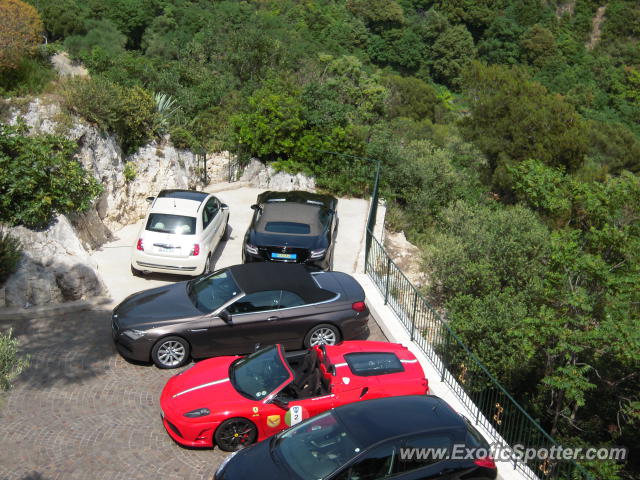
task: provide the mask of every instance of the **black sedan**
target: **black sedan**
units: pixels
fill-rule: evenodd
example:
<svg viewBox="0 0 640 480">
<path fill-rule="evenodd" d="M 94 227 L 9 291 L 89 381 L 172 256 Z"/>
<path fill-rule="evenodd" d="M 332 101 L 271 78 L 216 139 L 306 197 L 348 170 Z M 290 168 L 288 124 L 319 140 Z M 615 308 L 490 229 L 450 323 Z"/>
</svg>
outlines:
<svg viewBox="0 0 640 480">
<path fill-rule="evenodd" d="M 303 422 L 270 438 L 227 457 L 215 472 L 214 480 L 242 480 L 252 478 L 270 479 L 376 480 L 391 478 L 399 480 L 425 480 L 430 479 L 453 480 L 494 480 L 497 476 L 496 465 L 488 454 L 489 445 L 469 421 L 457 414 L 446 402 L 435 396 L 402 396 L 351 403 L 328 411 Z"/>
<path fill-rule="evenodd" d="M 301 264 L 257 263 L 233 266 L 187 281 L 139 292 L 128 297 L 114 309 L 112 319 L 112 336 L 118 350 L 126 359 L 145 362 L 152 360 L 159 368 L 178 368 L 192 358 L 252 353 L 258 346 L 279 343 L 292 350 L 323 344 L 333 345 L 342 340 L 360 339 L 366 336 L 369 311 L 364 302 L 365 296 L 363 289 L 353 277 L 341 272 L 311 272 Z"/>
<path fill-rule="evenodd" d="M 251 224 L 245 236 L 242 250 L 244 263 L 263 261 L 294 263 L 302 263 L 326 270 L 332 269 L 333 253 L 338 223 L 336 211 L 337 199 L 331 196 L 300 191 L 286 192 L 276 192 L 268 191 L 259 195 L 256 204 L 251 206 L 255 210 Z"/>
</svg>

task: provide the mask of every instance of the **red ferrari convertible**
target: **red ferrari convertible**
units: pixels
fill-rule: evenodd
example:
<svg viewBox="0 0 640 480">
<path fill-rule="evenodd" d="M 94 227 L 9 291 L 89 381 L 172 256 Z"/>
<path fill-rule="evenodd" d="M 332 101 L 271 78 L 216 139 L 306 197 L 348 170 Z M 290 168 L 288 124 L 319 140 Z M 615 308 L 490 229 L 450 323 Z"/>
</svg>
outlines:
<svg viewBox="0 0 640 480">
<path fill-rule="evenodd" d="M 338 345 L 315 347 L 301 352 L 285 353 L 281 345 L 267 347 L 247 356 L 227 356 L 204 360 L 170 379 L 163 390 L 160 401 L 164 426 L 171 437 L 181 445 L 192 447 L 211 447 L 215 445 L 226 451 L 234 451 L 270 436 L 305 419 L 337 406 L 366 399 L 428 393 L 428 382 L 418 361 L 410 351 L 402 345 L 383 342 L 359 341 L 346 341 Z"/>
</svg>

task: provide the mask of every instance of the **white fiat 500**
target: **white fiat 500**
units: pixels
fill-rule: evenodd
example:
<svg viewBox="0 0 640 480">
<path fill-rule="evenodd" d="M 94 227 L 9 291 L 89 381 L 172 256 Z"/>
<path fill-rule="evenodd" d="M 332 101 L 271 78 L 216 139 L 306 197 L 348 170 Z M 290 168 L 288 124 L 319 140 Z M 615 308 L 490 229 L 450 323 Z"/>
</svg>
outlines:
<svg viewBox="0 0 640 480">
<path fill-rule="evenodd" d="M 157 197 L 147 198 L 152 202 L 132 250 L 131 270 L 134 275 L 151 272 L 197 275 L 210 271 L 213 253 L 222 238 L 227 236 L 229 213 L 229 208 L 212 195 L 207 193 L 187 190 L 162 190 Z"/>
</svg>

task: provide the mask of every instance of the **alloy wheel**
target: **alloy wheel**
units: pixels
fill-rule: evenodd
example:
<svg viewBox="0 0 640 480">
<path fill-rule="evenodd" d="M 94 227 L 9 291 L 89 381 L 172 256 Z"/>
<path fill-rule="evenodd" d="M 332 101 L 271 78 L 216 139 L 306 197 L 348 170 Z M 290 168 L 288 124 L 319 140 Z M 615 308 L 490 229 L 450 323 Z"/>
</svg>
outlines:
<svg viewBox="0 0 640 480">
<path fill-rule="evenodd" d="M 329 345 L 334 345 L 337 339 L 336 332 L 332 329 L 327 327 L 319 328 L 312 333 L 310 337 L 310 346 Z"/>
<path fill-rule="evenodd" d="M 184 360 L 186 352 L 184 345 L 177 341 L 171 340 L 161 344 L 158 350 L 157 357 L 162 364 L 168 367 L 174 367 L 180 364 Z"/>
<path fill-rule="evenodd" d="M 226 451 L 236 451 L 253 443 L 256 438 L 256 427 L 246 419 L 240 418 L 228 420 L 221 425 L 216 433 L 215 440 L 219 447 Z"/>
</svg>

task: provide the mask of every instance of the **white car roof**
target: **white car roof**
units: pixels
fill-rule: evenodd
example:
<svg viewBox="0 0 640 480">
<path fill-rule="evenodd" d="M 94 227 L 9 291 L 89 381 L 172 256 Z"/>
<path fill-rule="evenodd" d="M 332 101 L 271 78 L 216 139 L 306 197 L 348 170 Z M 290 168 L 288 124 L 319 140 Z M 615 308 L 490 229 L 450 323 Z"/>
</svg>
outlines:
<svg viewBox="0 0 640 480">
<path fill-rule="evenodd" d="M 160 197 L 155 199 L 150 213 L 161 213 L 196 217 L 200 206 L 203 202 L 179 198 L 170 198 Z"/>
</svg>

